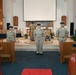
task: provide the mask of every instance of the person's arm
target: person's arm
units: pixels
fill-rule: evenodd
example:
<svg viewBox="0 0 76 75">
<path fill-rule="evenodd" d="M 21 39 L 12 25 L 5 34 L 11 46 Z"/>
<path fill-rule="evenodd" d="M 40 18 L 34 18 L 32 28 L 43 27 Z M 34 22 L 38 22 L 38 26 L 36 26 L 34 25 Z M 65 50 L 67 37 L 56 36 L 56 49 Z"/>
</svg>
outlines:
<svg viewBox="0 0 76 75">
<path fill-rule="evenodd" d="M 57 29 L 56 34 L 57 40 L 59 36 L 59 33 Z"/>
<path fill-rule="evenodd" d="M 17 31 L 13 30 L 14 40 L 15 42 L 16 40 L 16 32 Z"/>
<path fill-rule="evenodd" d="M 68 33 L 70 32 L 66 31 L 66 36 L 68 39 Z"/>
<path fill-rule="evenodd" d="M 8 30 L 6 33 L 6 38 L 8 35 Z"/>
<path fill-rule="evenodd" d="M 9 37 L 9 32 L 11 31 L 7 30 L 6 37 Z"/>
<path fill-rule="evenodd" d="M 34 41 L 36 37 L 35 29 L 33 35 L 34 37 Z"/>
<path fill-rule="evenodd" d="M 68 36 L 68 32 L 66 28 L 66 37 L 65 37 L 67 41 Z"/>
<path fill-rule="evenodd" d="M 42 37 L 44 37 L 44 31 L 42 29 Z"/>
</svg>

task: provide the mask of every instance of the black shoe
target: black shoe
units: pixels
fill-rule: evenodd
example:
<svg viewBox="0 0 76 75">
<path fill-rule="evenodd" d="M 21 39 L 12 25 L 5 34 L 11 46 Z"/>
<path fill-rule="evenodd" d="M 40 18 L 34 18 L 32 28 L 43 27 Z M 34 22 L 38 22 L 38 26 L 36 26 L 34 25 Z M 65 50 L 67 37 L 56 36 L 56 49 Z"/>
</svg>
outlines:
<svg viewBox="0 0 76 75">
<path fill-rule="evenodd" d="M 40 53 L 40 55 L 43 55 L 43 53 Z"/>
<path fill-rule="evenodd" d="M 60 53 L 59 51 L 59 55 L 60 57 Z"/>
<path fill-rule="evenodd" d="M 36 55 L 39 55 L 39 53 L 36 53 Z"/>
</svg>

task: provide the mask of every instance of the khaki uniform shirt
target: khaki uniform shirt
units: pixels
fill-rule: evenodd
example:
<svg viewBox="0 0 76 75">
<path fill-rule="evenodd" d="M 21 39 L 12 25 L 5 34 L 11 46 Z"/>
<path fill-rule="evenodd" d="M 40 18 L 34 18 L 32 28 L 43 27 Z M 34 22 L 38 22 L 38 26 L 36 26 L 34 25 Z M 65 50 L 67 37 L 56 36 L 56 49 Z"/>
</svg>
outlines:
<svg viewBox="0 0 76 75">
<path fill-rule="evenodd" d="M 13 30 L 9 30 L 8 32 L 7 30 L 7 42 L 10 42 L 15 41 L 16 34 L 15 33 Z"/>
<path fill-rule="evenodd" d="M 44 34 L 42 29 L 38 29 L 40 30 L 36 29 L 34 32 L 34 36 L 36 40 L 37 38 L 39 40 L 40 39 L 41 40 L 43 36 L 43 34 Z"/>
<path fill-rule="evenodd" d="M 64 28 L 60 27 L 57 32 L 58 36 L 58 40 L 61 41 L 66 41 L 66 36 L 67 38 L 68 32 L 66 28 Z"/>
</svg>

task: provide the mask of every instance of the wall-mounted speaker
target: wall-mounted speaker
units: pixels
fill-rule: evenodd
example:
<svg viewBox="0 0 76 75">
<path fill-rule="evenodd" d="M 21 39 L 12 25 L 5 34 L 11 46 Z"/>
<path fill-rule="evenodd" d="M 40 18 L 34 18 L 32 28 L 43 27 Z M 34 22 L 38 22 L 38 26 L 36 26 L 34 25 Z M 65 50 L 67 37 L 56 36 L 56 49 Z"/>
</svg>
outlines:
<svg viewBox="0 0 76 75">
<path fill-rule="evenodd" d="M 70 25 L 70 36 L 74 35 L 74 22 L 71 22 Z"/>
<path fill-rule="evenodd" d="M 7 31 L 9 29 L 10 23 L 7 23 Z"/>
</svg>

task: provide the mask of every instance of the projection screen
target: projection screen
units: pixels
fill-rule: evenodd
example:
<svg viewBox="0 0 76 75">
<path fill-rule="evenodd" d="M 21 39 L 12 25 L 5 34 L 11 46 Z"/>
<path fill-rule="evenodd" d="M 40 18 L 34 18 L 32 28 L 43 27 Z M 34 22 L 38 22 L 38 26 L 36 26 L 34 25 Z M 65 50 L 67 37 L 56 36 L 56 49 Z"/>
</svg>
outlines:
<svg viewBox="0 0 76 75">
<path fill-rule="evenodd" d="M 56 0 L 24 0 L 24 21 L 52 21 L 56 20 Z"/>
</svg>

